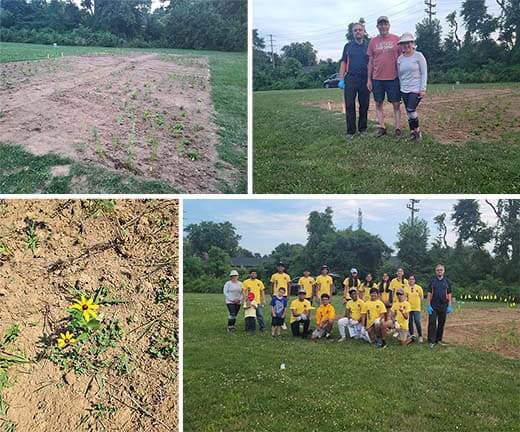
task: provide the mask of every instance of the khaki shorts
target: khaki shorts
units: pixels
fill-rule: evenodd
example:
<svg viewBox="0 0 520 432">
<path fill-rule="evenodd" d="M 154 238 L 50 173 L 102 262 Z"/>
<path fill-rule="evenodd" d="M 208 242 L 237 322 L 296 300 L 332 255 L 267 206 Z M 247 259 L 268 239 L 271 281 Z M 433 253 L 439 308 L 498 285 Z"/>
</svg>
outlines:
<svg viewBox="0 0 520 432">
<path fill-rule="evenodd" d="M 410 335 L 409 331 L 401 328 L 398 332 L 398 340 L 401 341 L 405 341 L 409 339 Z"/>
</svg>

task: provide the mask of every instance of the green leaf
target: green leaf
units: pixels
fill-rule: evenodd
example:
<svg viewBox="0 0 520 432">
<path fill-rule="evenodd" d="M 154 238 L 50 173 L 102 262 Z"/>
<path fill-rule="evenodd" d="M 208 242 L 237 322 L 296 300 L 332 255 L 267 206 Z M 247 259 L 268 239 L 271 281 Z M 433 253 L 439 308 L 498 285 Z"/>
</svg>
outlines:
<svg viewBox="0 0 520 432">
<path fill-rule="evenodd" d="M 90 331 L 94 331 L 98 329 L 101 325 L 101 322 L 95 319 L 90 319 L 92 320 L 88 321 L 87 326 Z"/>
<path fill-rule="evenodd" d="M 79 342 L 86 342 L 88 339 L 88 334 L 87 332 L 83 332 L 77 336 L 76 340 Z"/>
</svg>

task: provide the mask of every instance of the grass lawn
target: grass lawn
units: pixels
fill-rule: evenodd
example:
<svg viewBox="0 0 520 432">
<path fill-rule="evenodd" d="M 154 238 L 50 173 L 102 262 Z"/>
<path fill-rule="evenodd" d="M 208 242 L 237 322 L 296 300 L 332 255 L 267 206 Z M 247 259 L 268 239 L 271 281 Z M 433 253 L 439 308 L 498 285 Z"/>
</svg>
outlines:
<svg viewBox="0 0 520 432">
<path fill-rule="evenodd" d="M 400 348 L 393 339 L 386 350 L 378 350 L 365 343 L 352 341 L 342 344 L 326 340 L 315 342 L 290 337 L 288 329 L 281 338 L 273 340 L 269 334 L 246 335 L 241 329 L 232 335 L 226 332 L 227 312 L 222 295 L 186 293 L 184 297 L 184 431 L 199 431 L 347 430 L 358 431 L 518 431 L 520 422 L 520 402 L 518 390 L 520 383 L 520 363 L 495 354 L 471 350 L 459 346 L 438 347 L 430 351 L 423 343 Z M 337 311 L 343 311 L 336 296 L 334 302 Z M 243 329 L 243 310 L 237 325 Z M 285 363 L 286 369 L 280 370 L 281 363 Z M 334 338 L 338 335 L 335 327 Z"/>
<path fill-rule="evenodd" d="M 222 182 L 219 187 L 223 193 L 247 193 L 247 53 L 239 53 L 168 49 L 127 49 L 92 47 L 61 47 L 56 48 L 46 45 L 7 43 L 0 43 L 0 63 L 27 60 L 35 60 L 60 57 L 62 52 L 65 55 L 77 55 L 97 53 L 127 54 L 131 52 L 154 52 L 201 56 L 207 56 L 210 64 L 212 85 L 212 99 L 215 110 L 215 121 L 219 128 L 219 140 L 216 146 L 221 160 L 233 164 L 239 169 L 240 175 L 237 181 L 232 184 Z M 80 192 L 99 193 L 170 193 L 177 192 L 175 188 L 162 182 L 139 179 L 129 179 L 127 187 L 120 188 L 118 178 L 124 179 L 127 175 L 119 175 L 113 171 L 101 168 L 93 168 L 84 164 L 77 164 L 77 169 L 87 176 L 86 182 L 97 186 L 97 190 L 87 189 Z M 42 183 L 33 183 L 35 176 L 31 169 L 18 171 L 14 175 L 12 167 L 1 164 L 0 169 L 0 180 L 7 176 L 12 177 L 11 181 L 15 186 L 8 189 L 0 189 L 1 193 L 25 193 L 38 190 L 42 193 L 55 193 L 54 186 L 49 189 L 42 188 Z M 35 177 L 50 177 L 50 166 L 39 157 L 12 147 L 3 151 L 8 152 L 18 165 L 29 162 L 43 171 Z M 70 192 L 71 188 L 67 179 L 59 179 L 60 189 L 65 193 Z M 6 143 L 0 143 L 1 150 Z M 16 184 L 24 185 L 19 189 Z"/>
<path fill-rule="evenodd" d="M 446 112 L 450 110 L 451 120 L 466 128 L 471 121 L 467 138 L 463 143 L 451 144 L 442 143 L 426 132 L 422 142 L 414 144 L 387 137 L 381 140 L 370 137 L 347 141 L 345 137 L 345 116 L 341 112 L 329 111 L 317 105 L 332 102 L 339 105 L 343 93 L 337 89 L 323 89 L 257 92 L 253 96 L 254 105 L 253 167 L 254 192 L 259 193 L 518 193 L 520 189 L 520 133 L 518 129 L 520 118 L 508 115 L 497 116 L 501 108 L 491 108 L 489 104 L 507 103 L 508 97 L 487 96 L 482 92 L 493 92 L 493 88 L 505 92 L 511 91 L 518 98 L 520 86 L 514 83 L 493 85 L 462 85 L 458 91 L 471 93 L 481 97 L 479 105 L 461 96 L 460 102 L 446 102 L 431 114 L 438 127 L 448 126 Z M 451 85 L 430 85 L 427 94 L 440 101 L 451 96 Z M 481 128 L 496 128 L 495 139 L 484 138 Z M 369 122 L 369 133 L 375 133 L 375 123 Z M 402 126 L 405 133 L 406 117 L 402 109 Z M 389 125 L 389 132 L 393 133 L 393 126 Z M 509 126 L 517 121 L 516 128 Z M 511 112 L 515 112 L 513 107 L 507 107 Z M 394 120 L 386 116 L 387 122 Z"/>
</svg>

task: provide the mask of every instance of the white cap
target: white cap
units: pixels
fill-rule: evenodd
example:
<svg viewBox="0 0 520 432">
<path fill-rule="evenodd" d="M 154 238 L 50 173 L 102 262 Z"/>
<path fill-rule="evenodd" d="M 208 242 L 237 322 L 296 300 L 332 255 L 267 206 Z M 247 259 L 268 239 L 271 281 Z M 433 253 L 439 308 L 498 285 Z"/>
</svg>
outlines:
<svg viewBox="0 0 520 432">
<path fill-rule="evenodd" d="M 239 273 L 235 270 L 231 270 L 231 271 L 229 275 L 230 276 L 239 276 Z"/>
<path fill-rule="evenodd" d="M 353 273 L 358 273 L 357 269 L 355 268 L 351 268 L 350 272 Z"/>
</svg>

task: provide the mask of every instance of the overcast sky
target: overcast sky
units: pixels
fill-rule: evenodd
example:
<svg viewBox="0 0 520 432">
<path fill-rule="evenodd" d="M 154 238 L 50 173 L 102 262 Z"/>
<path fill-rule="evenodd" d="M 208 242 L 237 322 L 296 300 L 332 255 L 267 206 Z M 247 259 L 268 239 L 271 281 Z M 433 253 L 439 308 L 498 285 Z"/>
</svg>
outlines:
<svg viewBox="0 0 520 432">
<path fill-rule="evenodd" d="M 349 23 L 357 21 L 361 17 L 365 18 L 367 31 L 371 37 L 377 35 L 376 22 L 377 18 L 382 15 L 388 16 L 391 24 L 390 32 L 400 35 L 405 32 L 411 32 L 415 34 L 415 25 L 426 17 L 424 1 L 420 0 L 325 0 L 318 1 L 312 0 L 253 0 L 253 27 L 258 29 L 261 37 L 265 39 L 266 47 L 270 46 L 268 35 L 272 33 L 275 51 L 279 52 L 282 47 L 293 42 L 311 42 L 318 51 L 318 58 L 322 59 L 331 58 L 335 60 L 339 60 L 345 41 L 345 34 Z M 460 11 L 463 0 L 433 0 L 437 4 L 436 11 L 436 17 L 440 19 L 444 34 L 448 33 L 449 28 L 444 17 L 454 10 Z M 494 0 L 486 0 L 488 12 L 494 16 L 499 16 L 499 7 Z M 459 30 L 458 34 L 461 39 L 464 31 Z M 463 21 L 458 14 L 459 27 Z"/>
<path fill-rule="evenodd" d="M 399 224 L 410 216 L 410 212 L 406 207 L 410 200 L 404 199 L 285 199 L 196 200 L 184 199 L 184 226 L 202 221 L 231 222 L 242 237 L 241 246 L 253 252 L 268 254 L 279 244 L 283 242 L 305 244 L 307 239 L 306 225 L 309 212 L 316 210 L 322 212 L 328 205 L 334 210 L 333 221 L 337 229 L 343 229 L 350 226 L 357 227 L 358 208 L 361 208 L 363 215 L 363 228 L 369 232 L 379 235 L 387 245 L 395 249 Z M 431 237 L 438 234 L 432 219 L 438 214 L 447 213 L 447 221 L 449 225 L 448 242 L 451 246 L 455 243 L 456 236 L 452 229 L 450 218 L 453 207 L 457 200 L 438 200 L 424 199 L 416 206 L 420 209 L 419 216 L 429 223 Z M 482 218 L 486 223 L 496 224 L 496 217 L 491 208 L 483 200 L 479 201 Z M 497 200 L 491 200 L 494 204 Z"/>
</svg>

